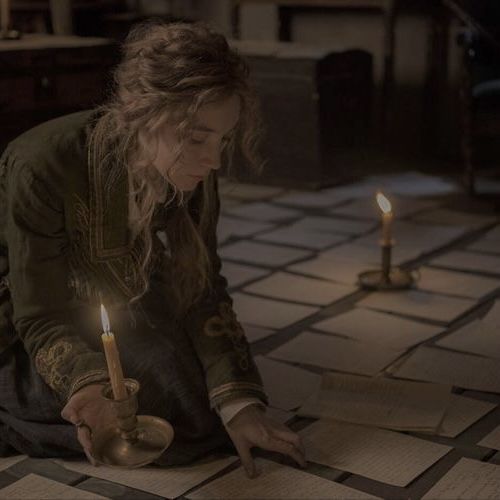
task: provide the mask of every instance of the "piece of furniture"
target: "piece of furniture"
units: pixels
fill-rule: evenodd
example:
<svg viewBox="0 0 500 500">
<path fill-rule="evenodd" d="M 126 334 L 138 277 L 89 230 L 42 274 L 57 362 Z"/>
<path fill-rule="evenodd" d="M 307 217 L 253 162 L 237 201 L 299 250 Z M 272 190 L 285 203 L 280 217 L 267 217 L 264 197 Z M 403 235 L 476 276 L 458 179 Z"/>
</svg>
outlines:
<svg viewBox="0 0 500 500">
<path fill-rule="evenodd" d="M 94 106 L 101 103 L 109 86 L 109 71 L 117 61 L 118 53 L 115 43 L 108 39 L 34 34 L 25 36 L 19 41 L 0 41 L 0 149 L 4 148 L 7 142 L 25 130 L 47 119 Z"/>
<path fill-rule="evenodd" d="M 460 2 L 445 0 L 445 4 L 463 21 L 464 29 L 458 38 L 462 51 L 462 59 L 460 85 L 461 122 L 461 146 L 464 165 L 464 184 L 470 195 L 476 194 L 476 175 L 479 167 L 500 166 L 500 149 L 499 145 L 500 131 L 500 3 L 496 0 L 482 0 L 482 2 Z"/>
<path fill-rule="evenodd" d="M 351 179 L 350 162 L 368 142 L 373 84 L 372 55 L 359 49 L 335 52 L 321 47 L 290 42 L 231 41 L 233 45 L 249 62 L 251 79 L 260 97 L 264 121 L 263 154 L 268 163 L 261 176 L 246 180 L 303 188 L 318 188 Z"/>
</svg>

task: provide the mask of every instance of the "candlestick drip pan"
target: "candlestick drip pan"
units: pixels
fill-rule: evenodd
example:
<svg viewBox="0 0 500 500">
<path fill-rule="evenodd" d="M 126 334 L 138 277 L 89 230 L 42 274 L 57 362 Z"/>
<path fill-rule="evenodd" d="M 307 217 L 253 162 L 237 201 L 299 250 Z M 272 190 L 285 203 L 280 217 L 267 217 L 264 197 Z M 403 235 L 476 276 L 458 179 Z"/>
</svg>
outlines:
<svg viewBox="0 0 500 500">
<path fill-rule="evenodd" d="M 370 270 L 362 272 L 358 276 L 358 283 L 362 288 L 372 290 L 394 290 L 411 288 L 416 283 L 416 274 L 411 271 L 401 269 L 398 267 L 391 267 L 389 273 L 386 273 L 381 270 Z"/>
</svg>

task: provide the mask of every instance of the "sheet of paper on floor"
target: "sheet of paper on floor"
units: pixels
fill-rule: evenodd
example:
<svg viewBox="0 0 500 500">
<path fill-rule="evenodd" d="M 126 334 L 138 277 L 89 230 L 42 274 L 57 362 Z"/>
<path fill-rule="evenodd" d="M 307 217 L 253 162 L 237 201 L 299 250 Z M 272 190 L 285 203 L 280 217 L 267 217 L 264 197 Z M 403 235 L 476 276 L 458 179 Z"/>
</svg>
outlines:
<svg viewBox="0 0 500 500">
<path fill-rule="evenodd" d="M 498 240 L 483 238 L 481 238 L 466 247 L 467 252 L 468 251 L 482 253 L 500 254 L 500 243 Z"/>
<path fill-rule="evenodd" d="M 304 250 L 274 245 L 251 241 L 239 241 L 220 248 L 218 252 L 220 257 L 224 259 L 239 261 L 252 264 L 271 266 L 279 266 L 289 264 L 295 261 L 309 257 L 313 254 L 308 250 Z"/>
<path fill-rule="evenodd" d="M 226 182 L 219 186 L 219 191 L 223 196 L 225 195 L 244 200 L 267 199 L 276 196 L 280 196 L 285 192 L 285 188 L 264 185 L 260 185 L 244 183 L 238 183 Z"/>
<path fill-rule="evenodd" d="M 74 500 L 95 500 L 108 499 L 109 497 L 102 496 L 95 493 L 76 488 L 39 475 L 31 473 L 4 488 L 0 489 L 0 498 L 12 500 L 24 500 L 36 498 L 38 500 L 56 500 L 58 499 L 65 500 L 69 499 Z"/>
<path fill-rule="evenodd" d="M 480 299 L 500 288 L 500 280 L 476 275 L 468 273 L 438 269 L 430 267 L 424 266 L 419 269 L 419 278 L 417 284 L 418 289 L 425 291 L 476 299 Z"/>
<path fill-rule="evenodd" d="M 478 229 L 489 225 L 498 220 L 498 217 L 458 211 L 445 208 L 439 208 L 439 209 L 427 211 L 412 217 L 412 220 L 424 223 L 435 224 L 466 226 L 472 229 Z"/>
<path fill-rule="evenodd" d="M 166 467 L 148 466 L 137 469 L 119 469 L 103 466 L 95 467 L 86 461 L 55 460 L 67 469 L 89 476 L 106 480 L 163 497 L 176 498 L 219 472 L 239 458 L 231 456 L 222 458 L 209 458 L 191 465 L 175 467 Z"/>
<path fill-rule="evenodd" d="M 476 301 L 471 299 L 451 297 L 413 290 L 398 291 L 390 292 L 385 291 L 372 293 L 357 303 L 357 306 L 362 307 L 426 319 L 447 324 L 460 317 L 476 305 Z"/>
<path fill-rule="evenodd" d="M 234 309 L 240 322 L 247 324 L 269 328 L 280 329 L 291 325 L 319 311 L 317 307 L 299 305 L 281 301 L 256 297 L 242 293 L 234 293 L 232 296 Z"/>
<path fill-rule="evenodd" d="M 378 206 L 375 195 L 367 198 L 358 199 L 334 208 L 328 211 L 334 215 L 340 215 L 366 219 L 376 219 L 380 217 L 380 209 Z M 439 202 L 432 200 L 425 200 L 416 198 L 395 196 L 391 196 L 390 200 L 395 217 L 402 218 L 421 211 L 431 209 L 439 205 Z"/>
<path fill-rule="evenodd" d="M 272 407 L 267 405 L 266 410 L 266 415 L 273 420 L 280 423 L 284 424 L 290 420 L 295 416 L 295 413 L 277 408 Z"/>
<path fill-rule="evenodd" d="M 272 229 L 275 225 L 267 222 L 259 222 L 223 215 L 221 215 L 218 221 L 217 229 L 222 229 L 231 235 L 238 236 L 249 236 L 254 234 L 260 232 Z"/>
<path fill-rule="evenodd" d="M 254 237 L 255 240 L 305 248 L 315 250 L 321 250 L 346 241 L 350 236 L 323 232 L 309 230 L 298 226 L 292 225 L 260 234 Z"/>
<path fill-rule="evenodd" d="M 500 300 L 496 300 L 488 311 L 482 319 L 483 323 L 488 327 L 494 329 L 500 328 Z"/>
<path fill-rule="evenodd" d="M 454 438 L 460 434 L 492 410 L 498 406 L 493 403 L 463 396 L 452 393 L 450 402 L 440 427 L 437 433 L 440 436 Z"/>
<path fill-rule="evenodd" d="M 261 356 L 256 356 L 255 361 L 259 369 L 263 381 L 264 387 L 269 399 L 269 404 L 274 407 L 285 410 L 292 410 L 298 407 L 309 397 L 311 393 L 315 392 L 321 383 L 321 376 L 307 370 Z"/>
<path fill-rule="evenodd" d="M 270 329 L 257 326 L 253 325 L 243 325 L 246 337 L 248 342 L 252 343 L 268 337 L 274 334 L 275 330 Z"/>
<path fill-rule="evenodd" d="M 434 384 L 396 380 L 384 377 L 365 377 L 344 374 L 326 373 L 322 376 L 321 386 L 305 402 L 297 412 L 300 416 L 329 419 L 396 430 L 417 431 L 437 431 L 442 421 L 451 399 L 451 386 L 440 384 Z"/>
<path fill-rule="evenodd" d="M 420 346 L 407 357 L 393 372 L 394 377 L 448 384 L 461 388 L 489 392 L 500 393 L 500 363 L 496 360 L 468 354 L 449 351 L 444 349 L 425 346 Z"/>
<path fill-rule="evenodd" d="M 489 499 L 494 500 L 498 498 L 498 494 L 500 490 L 500 466 L 467 458 L 461 458 L 422 498 L 422 500 L 434 500 L 441 499 L 454 500 Z"/>
<path fill-rule="evenodd" d="M 7 469 L 13 465 L 29 457 L 26 456 L 28 455 L 13 455 L 15 456 L 4 457 L 0 457 L 0 471 Z"/>
<path fill-rule="evenodd" d="M 453 350 L 484 356 L 490 358 L 500 359 L 500 335 L 497 328 L 491 328 L 484 324 L 482 320 L 476 319 L 435 342 L 436 345 Z"/>
<path fill-rule="evenodd" d="M 344 234 L 352 236 L 358 236 L 373 230 L 379 223 L 374 221 L 359 220 L 336 217 L 312 216 L 306 216 L 296 222 L 291 226 L 298 227 L 310 230 L 338 234 Z"/>
<path fill-rule="evenodd" d="M 489 230 L 484 234 L 484 238 L 489 240 L 500 241 L 500 225 L 498 225 L 493 228 Z"/>
<path fill-rule="evenodd" d="M 368 344 L 333 336 L 308 332 L 304 332 L 269 353 L 268 356 L 277 359 L 351 373 L 365 375 L 375 375 L 398 358 L 403 352 Z"/>
<path fill-rule="evenodd" d="M 379 245 L 364 245 L 356 244 L 356 239 L 353 242 L 345 243 L 319 253 L 322 258 L 336 262 L 340 259 L 355 260 L 366 263 L 368 269 L 375 267 L 380 269 L 381 263 L 381 250 Z M 422 250 L 411 246 L 395 245 L 392 251 L 392 264 L 397 265 L 416 259 L 422 254 Z"/>
<path fill-rule="evenodd" d="M 494 430 L 487 434 L 482 440 L 478 442 L 478 445 L 497 450 L 500 450 L 500 426 L 497 426 Z"/>
<path fill-rule="evenodd" d="M 221 273 L 227 280 L 230 288 L 239 286 L 243 284 L 270 274 L 269 270 L 247 265 L 238 264 L 226 261 L 222 261 L 222 266 Z"/>
<path fill-rule="evenodd" d="M 477 253 L 457 250 L 455 250 L 435 258 L 430 261 L 430 265 L 454 269 L 483 272 L 488 274 L 499 275 L 500 273 L 500 256 L 486 255 L 482 255 L 478 258 Z"/>
<path fill-rule="evenodd" d="M 240 217 L 245 219 L 262 221 L 267 222 L 277 222 L 297 218 L 304 214 L 302 211 L 275 205 L 265 202 L 254 202 L 252 203 L 246 203 L 231 209 L 226 212 L 228 215 Z"/>
<path fill-rule="evenodd" d="M 349 193 L 344 194 L 341 192 L 337 194 L 331 191 L 324 192 L 320 191 L 316 192 L 311 192 L 299 191 L 282 195 L 273 199 L 273 203 L 288 206 L 296 207 L 319 208 L 329 208 L 344 202 L 351 198 Z"/>
<path fill-rule="evenodd" d="M 392 232 L 395 242 L 395 249 L 400 246 L 404 246 L 420 250 L 422 254 L 431 252 L 444 246 L 449 244 L 464 235 L 467 231 L 467 226 L 448 226 L 424 224 L 419 224 L 408 221 L 404 221 L 396 220 L 392 228 Z M 378 230 L 355 240 L 357 244 L 378 248 L 381 234 Z"/>
<path fill-rule="evenodd" d="M 187 495 L 187 499 L 276 499 L 280 498 L 303 499 L 314 499 L 323 498 L 344 500 L 345 499 L 372 499 L 379 498 L 343 485 L 339 483 L 325 479 L 302 470 L 283 465 L 260 458 L 256 458 L 255 463 L 260 473 L 257 478 L 249 479 L 242 466 Z"/>
<path fill-rule="evenodd" d="M 404 487 L 430 467 L 453 448 L 396 432 L 377 428 L 324 420 L 319 420 L 299 432 L 303 439 L 309 461 L 321 464 L 363 476 L 378 481 L 396 486 Z"/>
<path fill-rule="evenodd" d="M 289 266 L 287 270 L 324 279 L 330 280 L 334 282 L 352 285 L 358 284 L 358 274 L 370 268 L 375 268 L 376 266 L 367 264 L 359 261 L 342 258 L 333 259 L 318 257 L 313 259 L 308 260 Z"/>
<path fill-rule="evenodd" d="M 379 344 L 397 350 L 404 350 L 414 345 L 429 339 L 442 332 L 443 328 L 403 318 L 387 313 L 357 307 L 346 312 L 321 321 L 312 325 L 313 328 L 330 333 L 343 335 L 349 338 L 363 342 Z"/>
<path fill-rule="evenodd" d="M 357 287 L 312 278 L 308 278 L 284 272 L 276 272 L 270 276 L 251 284 L 244 288 L 244 292 L 248 292 L 284 300 L 290 300 L 306 304 L 315 305 L 321 305 L 325 306 L 342 299 L 352 294 L 357 291 Z"/>
</svg>

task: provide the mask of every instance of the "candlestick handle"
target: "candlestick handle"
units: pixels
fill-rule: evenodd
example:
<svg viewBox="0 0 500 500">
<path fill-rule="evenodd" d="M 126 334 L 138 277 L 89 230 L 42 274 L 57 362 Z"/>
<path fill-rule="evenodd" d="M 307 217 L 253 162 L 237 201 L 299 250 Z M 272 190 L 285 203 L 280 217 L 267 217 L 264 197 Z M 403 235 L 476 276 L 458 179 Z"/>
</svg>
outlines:
<svg viewBox="0 0 500 500">
<path fill-rule="evenodd" d="M 392 244 L 385 244 L 381 246 L 382 256 L 382 265 L 381 269 L 382 273 L 382 281 L 387 284 L 391 282 L 391 275 L 390 277 L 391 270 Z"/>
</svg>

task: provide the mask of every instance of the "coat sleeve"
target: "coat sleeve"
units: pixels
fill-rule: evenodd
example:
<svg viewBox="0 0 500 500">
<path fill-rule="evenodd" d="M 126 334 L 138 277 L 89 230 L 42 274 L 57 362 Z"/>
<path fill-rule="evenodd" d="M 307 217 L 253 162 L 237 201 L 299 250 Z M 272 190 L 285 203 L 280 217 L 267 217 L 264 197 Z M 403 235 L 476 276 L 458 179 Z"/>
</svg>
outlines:
<svg viewBox="0 0 500 500">
<path fill-rule="evenodd" d="M 220 206 L 217 190 L 217 183 L 215 175 L 208 182 L 212 183 L 216 215 L 214 222 L 205 238 L 214 271 L 214 280 L 211 293 L 207 294 L 196 304 L 190 310 L 187 317 L 187 329 L 191 336 L 197 354 L 204 368 L 210 403 L 213 408 L 219 408 L 224 404 L 237 399 L 248 398 L 255 398 L 267 404 L 267 399 L 259 373 L 254 361 L 243 329 L 237 318 L 232 306 L 232 300 L 227 291 L 227 281 L 221 274 L 221 261 L 217 253 L 217 243 L 216 226 L 219 214 Z"/>
<path fill-rule="evenodd" d="M 91 383 L 104 381 L 108 378 L 105 359 L 102 353 L 94 351 L 79 337 L 71 317 L 76 306 L 68 286 L 69 266 L 68 260 L 69 244 L 65 224 L 63 196 L 64 187 L 61 182 L 46 175 L 41 179 L 30 166 L 10 160 L 5 188 L 5 242 L 8 249 L 8 282 L 14 311 L 13 320 L 16 331 L 41 376 L 63 402 L 80 388 Z"/>
</svg>

